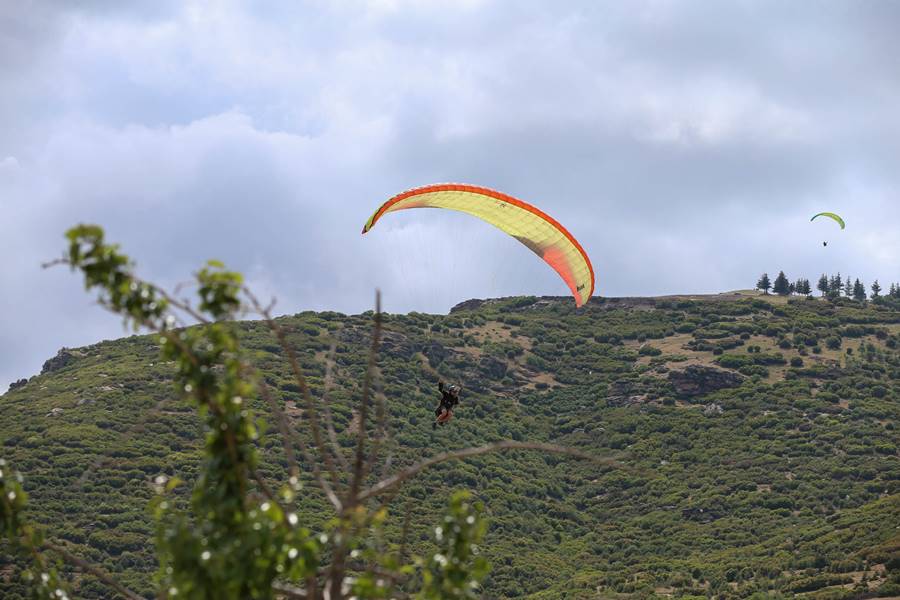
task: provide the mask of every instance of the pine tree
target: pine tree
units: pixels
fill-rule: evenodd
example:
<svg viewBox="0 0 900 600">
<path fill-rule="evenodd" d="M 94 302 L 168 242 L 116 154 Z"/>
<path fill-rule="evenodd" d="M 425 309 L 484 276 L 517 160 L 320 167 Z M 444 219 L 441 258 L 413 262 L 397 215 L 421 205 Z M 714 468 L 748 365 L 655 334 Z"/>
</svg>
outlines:
<svg viewBox="0 0 900 600">
<path fill-rule="evenodd" d="M 829 291 L 829 282 L 828 277 L 824 274 L 822 274 L 818 281 L 817 288 L 822 294 L 823 297 L 827 295 Z"/>
<path fill-rule="evenodd" d="M 890 296 L 893 298 L 900 298 L 900 284 L 894 283 L 892 283 L 891 286 Z"/>
<path fill-rule="evenodd" d="M 853 295 L 853 287 L 851 281 L 851 279 L 848 275 L 847 278 L 843 288 L 844 292 L 847 297 L 852 297 Z"/>
<path fill-rule="evenodd" d="M 865 286 L 861 283 L 859 279 L 857 278 L 854 283 L 852 289 L 852 294 L 853 299 L 859 301 L 864 301 L 867 297 L 866 295 Z"/>
<path fill-rule="evenodd" d="M 809 297 L 812 292 L 811 285 L 809 280 L 805 278 L 802 278 L 797 281 L 796 288 L 797 293 Z M 827 279 L 826 284 L 827 286 Z"/>
<path fill-rule="evenodd" d="M 791 295 L 795 294 L 797 290 L 795 282 L 791 282 L 790 284 L 789 282 L 788 294 Z"/>
<path fill-rule="evenodd" d="M 784 296 L 789 294 L 789 284 L 788 280 L 783 271 L 780 271 L 775 281 L 773 286 L 773 290 L 776 294 Z"/>
<path fill-rule="evenodd" d="M 882 290 L 881 286 L 879 284 L 877 279 L 876 279 L 871 286 L 872 298 L 877 298 L 879 297 Z"/>
<path fill-rule="evenodd" d="M 829 285 L 828 298 L 833 299 L 838 298 L 842 293 L 844 286 L 843 281 L 839 272 L 836 276 L 832 276 L 830 280 Z"/>
<path fill-rule="evenodd" d="M 768 291 L 771 287 L 771 283 L 769 277 L 767 273 L 763 273 L 756 285 L 756 289 L 763 290 L 764 294 L 768 294 Z"/>
</svg>

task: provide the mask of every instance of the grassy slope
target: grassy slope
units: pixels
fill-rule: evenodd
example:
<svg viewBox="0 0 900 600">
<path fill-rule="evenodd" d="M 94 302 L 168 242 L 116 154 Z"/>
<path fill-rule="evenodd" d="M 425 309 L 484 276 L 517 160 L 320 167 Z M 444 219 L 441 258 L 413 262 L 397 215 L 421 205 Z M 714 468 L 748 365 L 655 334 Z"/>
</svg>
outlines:
<svg viewBox="0 0 900 600">
<path fill-rule="evenodd" d="M 416 546 L 425 548 L 429 528 L 452 488 L 471 488 L 486 503 L 492 525 L 484 550 L 495 565 L 486 590 L 488 597 L 579 598 L 720 593 L 741 598 L 763 589 L 825 597 L 852 596 L 871 586 L 887 594 L 898 565 L 900 500 L 896 421 L 900 399 L 900 309 L 730 295 L 596 301 L 577 313 L 568 301 L 530 298 L 468 303 L 447 316 L 391 316 L 380 362 L 394 443 L 390 449 L 393 465 L 407 464 L 424 454 L 502 439 L 555 441 L 601 453 L 620 452 L 632 470 L 614 471 L 558 457 L 518 451 L 443 466 L 412 482 L 394 504 L 395 513 L 410 512 Z M 75 350 L 68 364 L 0 397 L 0 452 L 26 474 L 35 515 L 68 541 L 137 588 L 147 590 L 152 576 L 152 525 L 143 510 L 150 495 L 148 480 L 159 473 L 194 476 L 202 434 L 196 418 L 176 397 L 151 337 L 136 336 Z M 333 410 L 342 442 L 348 444 L 356 382 L 363 369 L 369 319 L 329 313 L 304 313 L 281 319 L 303 357 L 314 388 L 321 388 L 326 350 L 338 339 Z M 722 361 L 749 375 L 740 386 L 699 397 L 679 397 L 666 377 L 669 370 Z M 273 340 L 258 323 L 241 323 L 244 343 L 296 419 L 298 395 Z M 465 384 L 463 403 L 453 426 L 432 433 L 430 423 L 436 373 Z M 284 472 L 278 439 L 271 433 L 265 439 L 265 471 L 275 480 Z M 313 489 L 301 500 L 300 513 L 312 525 L 322 520 L 324 502 Z M 0 550 L 0 592 L 15 598 L 17 588 Z M 83 597 L 101 597 L 100 585 L 86 577 L 81 581 Z M 838 337 L 840 348 L 827 347 L 827 338 Z"/>
</svg>

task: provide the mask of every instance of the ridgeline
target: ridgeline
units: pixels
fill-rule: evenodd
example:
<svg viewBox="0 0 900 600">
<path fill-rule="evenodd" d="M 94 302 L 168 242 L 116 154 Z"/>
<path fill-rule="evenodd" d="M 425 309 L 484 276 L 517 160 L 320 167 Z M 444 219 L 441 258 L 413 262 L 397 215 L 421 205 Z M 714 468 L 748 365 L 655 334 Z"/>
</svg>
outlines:
<svg viewBox="0 0 900 600">
<path fill-rule="evenodd" d="M 602 455 L 617 454 L 623 468 L 603 467 L 573 458 L 522 451 L 483 456 L 438 467 L 407 483 L 393 504 L 395 528 L 409 516 L 412 548 L 427 548 L 430 528 L 454 489 L 469 489 L 485 503 L 490 527 L 482 552 L 494 566 L 483 590 L 486 598 L 576 599 L 642 597 L 770 597 L 859 598 L 900 595 L 900 471 L 897 417 L 900 412 L 900 301 L 884 297 L 875 302 L 730 294 L 655 298 L 595 298 L 577 311 L 570 299 L 525 297 L 463 302 L 446 315 L 387 315 L 379 359 L 381 392 L 386 396 L 391 442 L 385 453 L 395 468 L 437 452 L 506 439 L 551 442 Z M 150 481 L 159 474 L 192 479 L 198 469 L 203 433 L 198 417 L 173 391 L 170 365 L 160 362 L 157 339 L 134 336 L 78 349 L 62 349 L 35 378 L 18 381 L 0 400 L 0 453 L 25 474 L 32 514 L 53 539 L 63 540 L 137 590 L 148 594 L 154 570 L 153 523 L 145 508 L 153 493 Z M 278 319 L 300 357 L 312 388 L 321 396 L 330 349 L 334 345 L 331 407 L 339 443 L 350 449 L 359 423 L 353 411 L 366 361 L 371 316 L 307 312 Z M 238 322 L 242 345 L 278 393 L 290 419 L 302 420 L 299 392 L 277 343 L 262 323 Z M 462 403 L 449 426 L 431 431 L 438 377 L 463 385 Z M 270 426 L 263 439 L 263 474 L 275 481 L 284 479 L 285 459 L 267 406 L 258 401 L 253 408 Z M 298 514 L 311 529 L 321 528 L 326 499 L 308 485 Z M 26 597 L 0 544 L 0 597 Z M 87 574 L 77 579 L 78 597 L 105 598 L 109 591 Z"/>
</svg>

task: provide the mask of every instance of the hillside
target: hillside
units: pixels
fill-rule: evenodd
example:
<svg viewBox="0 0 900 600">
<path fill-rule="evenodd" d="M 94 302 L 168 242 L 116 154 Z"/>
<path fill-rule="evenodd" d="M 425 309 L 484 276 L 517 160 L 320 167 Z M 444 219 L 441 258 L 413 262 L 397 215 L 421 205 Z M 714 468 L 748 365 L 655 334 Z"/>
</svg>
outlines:
<svg viewBox="0 0 900 600">
<path fill-rule="evenodd" d="M 773 596 L 840 598 L 900 595 L 900 465 L 897 417 L 900 412 L 900 304 L 762 297 L 733 294 L 655 298 L 596 298 L 577 311 L 570 299 L 529 297 L 463 302 L 446 315 L 389 315 L 379 363 L 393 441 L 388 453 L 395 467 L 439 451 L 504 439 L 551 441 L 599 454 L 616 453 L 628 468 L 611 470 L 570 458 L 526 452 L 493 455 L 442 466 L 410 482 L 391 506 L 397 529 L 408 513 L 415 547 L 426 548 L 430 528 L 452 489 L 469 488 L 486 504 L 490 527 L 483 551 L 493 565 L 484 597 L 534 599 L 717 596 L 744 597 L 767 591 Z M 0 453 L 24 473 L 34 515 L 52 531 L 141 591 L 149 591 L 153 572 L 152 523 L 146 511 L 152 477 L 162 473 L 191 479 L 196 472 L 202 433 L 197 416 L 179 400 L 153 337 L 134 336 L 61 352 L 45 364 L 44 371 L 0 397 Z M 351 445 L 354 394 L 364 366 L 371 316 L 308 312 L 281 318 L 316 392 L 321 392 L 329 349 L 335 344 L 332 408 L 341 444 Z M 280 395 L 291 418 L 299 419 L 298 391 L 271 335 L 257 322 L 239 322 L 242 343 Z M 451 425 L 434 433 L 430 426 L 438 376 L 464 385 L 462 405 Z M 275 430 L 264 437 L 265 473 L 274 480 L 283 477 L 284 462 Z M 300 514 L 314 528 L 320 525 L 324 499 L 308 486 Z M 0 547 L 0 597 L 17 599 L 22 592 Z M 87 575 L 79 583 L 82 597 L 102 597 L 106 590 Z M 268 414 L 261 402 L 254 407 L 264 419 Z"/>
</svg>

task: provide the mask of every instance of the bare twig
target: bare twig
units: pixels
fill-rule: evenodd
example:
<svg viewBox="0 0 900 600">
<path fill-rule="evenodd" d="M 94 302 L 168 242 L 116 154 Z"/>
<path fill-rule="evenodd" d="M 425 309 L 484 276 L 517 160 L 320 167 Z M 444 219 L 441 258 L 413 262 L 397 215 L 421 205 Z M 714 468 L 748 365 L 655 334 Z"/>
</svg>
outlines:
<svg viewBox="0 0 900 600">
<path fill-rule="evenodd" d="M 391 467 L 393 463 L 393 452 L 389 452 L 382 467 L 381 476 L 382 478 L 387 477 Z"/>
<path fill-rule="evenodd" d="M 72 554 L 68 550 L 61 546 L 46 541 L 42 544 L 44 548 L 58 554 L 67 562 L 92 575 L 113 589 L 121 595 L 130 600 L 145 600 L 142 596 L 130 590 L 119 583 L 103 570 Z"/>
<path fill-rule="evenodd" d="M 344 472 L 349 471 L 349 465 L 338 442 L 333 420 L 332 412 L 330 406 L 330 400 L 329 393 L 333 383 L 335 362 L 334 357 L 337 345 L 337 339 L 333 340 L 326 358 L 326 368 L 323 387 L 323 404 L 326 427 L 330 442 L 334 453 Z"/>
<path fill-rule="evenodd" d="M 58 265 L 69 265 L 71 264 L 69 260 L 65 258 L 60 258 L 41 263 L 41 268 L 46 269 L 51 268 Z"/>
<path fill-rule="evenodd" d="M 288 598 L 305 599 L 310 597 L 306 592 L 299 588 L 283 583 L 277 582 L 273 582 L 272 589 L 276 592 Z"/>
<path fill-rule="evenodd" d="M 310 465 L 317 483 L 333 506 L 339 514 L 342 509 L 342 503 L 337 495 L 322 475 L 318 462 L 310 452 L 306 445 L 300 437 L 293 434 L 289 428 L 285 427 L 285 435 L 296 441 L 306 462 Z M 260 393 L 270 405 L 276 404 L 269 391 L 269 389 L 263 378 L 259 378 L 259 385 Z"/>
<path fill-rule="evenodd" d="M 296 382 L 300 388 L 303 397 L 305 401 L 307 422 L 315 445 L 324 462 L 330 476 L 332 484 L 335 489 L 339 486 L 337 474 L 332 457 L 328 452 L 321 434 L 318 419 L 318 415 L 313 398 L 301 369 L 297 356 L 293 348 L 288 342 L 283 328 L 273 319 L 269 310 L 261 305 L 259 301 L 249 288 L 243 287 L 244 292 L 250 300 L 258 314 L 262 316 L 270 330 L 275 334 L 280 346 L 286 354 Z"/>
<path fill-rule="evenodd" d="M 477 447 L 472 447 L 456 451 L 441 453 L 411 466 L 379 482 L 367 489 L 360 492 L 357 497 L 360 502 L 387 492 L 426 469 L 444 462 L 466 458 L 503 450 L 528 449 L 569 455 L 610 466 L 621 466 L 615 459 L 597 457 L 575 449 L 545 443 L 529 442 L 502 441 Z"/>
<path fill-rule="evenodd" d="M 292 524 L 288 513 L 275 495 L 270 489 L 258 471 L 252 469 L 251 474 L 256 482 L 267 499 L 269 501 L 279 508 L 283 523 L 290 529 L 296 528 L 294 524 Z"/>
<path fill-rule="evenodd" d="M 282 410 L 279 404 L 271 395 L 262 375 L 260 373 L 258 377 L 259 383 L 260 394 L 268 405 L 274 416 L 277 423 L 282 440 L 282 445 L 288 465 L 290 474 L 296 477 L 301 473 L 295 457 L 293 447 L 291 431 L 285 414 Z"/>
<path fill-rule="evenodd" d="M 148 286 L 161 296 L 170 305 L 181 310 L 191 316 L 200 324 L 210 324 L 209 320 L 192 308 L 187 300 L 180 300 L 160 287 L 144 280 L 131 273 L 127 274 L 136 284 Z M 71 262 L 67 258 L 62 258 L 43 263 L 41 268 L 48 268 L 59 265 L 67 265 L 71 266 Z M 156 327 L 150 326 L 151 329 L 157 329 Z M 177 290 L 183 285 L 179 284 Z M 141 324 L 148 326 L 145 322 Z"/>
<path fill-rule="evenodd" d="M 409 530 L 411 519 L 411 510 L 410 503 L 408 500 L 404 509 L 404 518 L 401 536 L 401 542 L 399 550 L 399 561 L 401 565 L 406 563 L 407 545 L 408 544 Z"/>
<path fill-rule="evenodd" d="M 373 473 L 377 462 L 379 450 L 387 435 L 385 398 L 378 384 L 376 388 L 374 395 L 375 401 L 377 427 L 375 437 L 373 438 L 371 451 L 368 461 L 367 471 Z M 376 367 L 375 374 L 379 376 L 380 382 L 380 371 Z"/>
<path fill-rule="evenodd" d="M 371 344 L 368 356 L 367 368 L 364 379 L 359 412 L 359 425 L 351 485 L 348 493 L 346 505 L 353 506 L 358 503 L 357 495 L 367 475 L 368 465 L 365 459 L 365 443 L 367 435 L 366 428 L 368 408 L 382 328 L 381 313 L 381 300 L 380 291 L 376 291 L 376 308 L 374 316 L 374 324 Z"/>
<path fill-rule="evenodd" d="M 139 428 L 145 425 L 150 419 L 158 414 L 166 403 L 169 398 L 163 398 L 149 411 L 126 431 L 120 435 L 118 441 L 120 442 Z M 76 482 L 75 486 L 80 490 L 95 471 L 109 461 L 111 457 L 107 454 L 110 450 L 103 453 L 88 466 Z"/>
</svg>

